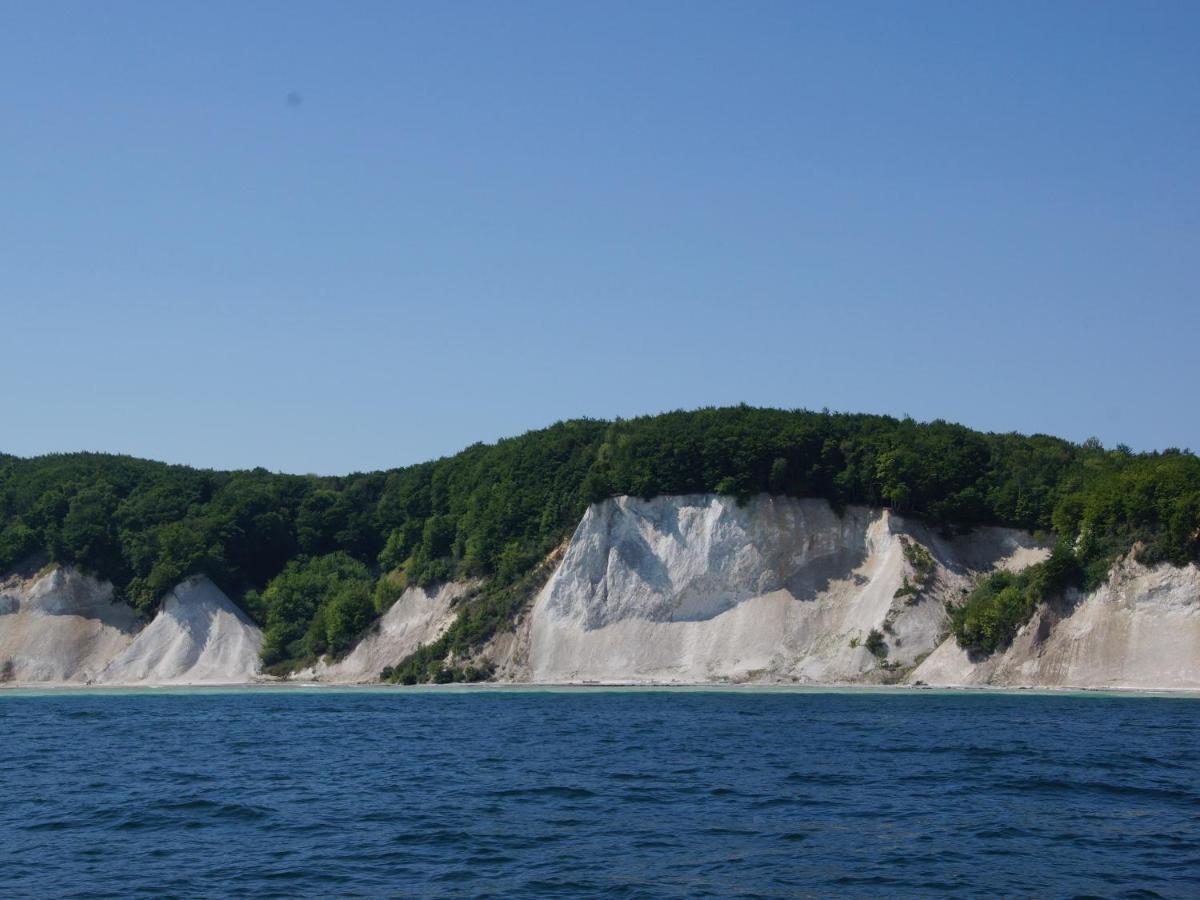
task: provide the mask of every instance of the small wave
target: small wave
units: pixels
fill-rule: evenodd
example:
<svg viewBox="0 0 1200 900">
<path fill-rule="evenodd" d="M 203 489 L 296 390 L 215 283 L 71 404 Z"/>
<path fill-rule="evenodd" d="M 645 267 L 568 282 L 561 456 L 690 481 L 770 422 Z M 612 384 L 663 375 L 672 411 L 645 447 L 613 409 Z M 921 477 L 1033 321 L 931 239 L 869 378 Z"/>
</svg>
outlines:
<svg viewBox="0 0 1200 900">
<path fill-rule="evenodd" d="M 545 786 L 536 788 L 511 788 L 488 792 L 488 796 L 507 798 L 527 798 L 542 797 L 566 799 L 586 799 L 598 796 L 595 792 L 585 788 L 566 786 Z"/>
<path fill-rule="evenodd" d="M 973 837 L 984 839 L 1016 839 L 1024 837 L 1028 834 L 1025 830 L 1009 826 L 998 828 L 982 828 L 971 833 Z"/>
<path fill-rule="evenodd" d="M 148 809 L 149 817 L 144 820 L 131 816 L 127 821 L 127 827 L 144 827 L 136 823 L 153 819 L 164 820 L 189 820 L 257 821 L 267 818 L 271 815 L 271 811 L 263 808 L 235 803 L 217 801 L 201 798 L 154 804 Z"/>
<path fill-rule="evenodd" d="M 453 829 L 435 829 L 428 831 L 411 831 L 398 835 L 392 839 L 392 843 L 408 845 L 451 846 L 457 846 L 466 844 L 474 840 L 474 836 L 469 832 Z"/>
<path fill-rule="evenodd" d="M 805 801 L 801 798 L 789 796 L 779 796 L 756 800 L 752 805 L 754 809 L 769 809 L 779 807 L 784 807 L 802 805 Z"/>
<path fill-rule="evenodd" d="M 779 835 L 779 839 L 786 842 L 795 843 L 806 841 L 811 839 L 812 835 L 804 832 L 790 832 Z"/>
<path fill-rule="evenodd" d="M 54 821 L 39 822 L 30 824 L 23 826 L 23 830 L 34 832 L 52 832 L 63 831 L 75 828 L 87 827 L 88 823 L 83 821 L 54 820 Z"/>
<path fill-rule="evenodd" d="M 712 836 L 754 836 L 760 833 L 756 830 L 739 828 L 734 828 L 719 826 L 714 826 L 704 829 L 701 833 Z"/>
<path fill-rule="evenodd" d="M 1016 791 L 1033 793 L 1088 792 L 1113 796 L 1153 798 L 1193 804 L 1200 802 L 1197 797 L 1183 791 L 1126 784 L 1118 784 L 1100 781 L 1079 781 L 1050 778 L 1031 778 L 1005 782 L 1005 786 Z"/>
</svg>

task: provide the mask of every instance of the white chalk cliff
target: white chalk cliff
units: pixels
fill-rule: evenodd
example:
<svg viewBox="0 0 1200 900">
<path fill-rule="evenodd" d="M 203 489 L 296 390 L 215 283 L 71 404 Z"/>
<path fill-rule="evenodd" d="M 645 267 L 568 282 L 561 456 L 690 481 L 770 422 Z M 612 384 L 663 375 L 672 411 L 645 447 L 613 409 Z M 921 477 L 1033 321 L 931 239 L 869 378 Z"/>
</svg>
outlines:
<svg viewBox="0 0 1200 900">
<path fill-rule="evenodd" d="M 222 684 L 249 682 L 258 673 L 262 634 L 217 586 L 203 576 L 195 576 L 178 586 L 165 598 L 157 615 L 95 679 L 99 684 L 157 683 Z"/>
<path fill-rule="evenodd" d="M 167 596 L 155 618 L 143 627 L 128 604 L 113 601 L 112 586 L 64 566 L 29 578 L 11 577 L 0 583 L 0 682 L 11 684 L 213 684 L 250 682 L 258 673 L 261 633 L 222 591 L 202 575 L 187 579 Z"/>
<path fill-rule="evenodd" d="M 1005 651 L 973 659 L 950 638 L 946 605 L 958 602 L 980 574 L 1002 567 L 1015 570 L 1045 558 L 1048 551 L 1025 532 L 984 527 L 954 539 L 886 510 L 854 506 L 837 512 L 824 501 L 758 496 L 741 505 L 726 496 L 696 495 L 653 499 L 617 498 L 588 508 L 547 582 L 511 632 L 497 635 L 472 662 L 493 664 L 498 680 L 547 683 L 840 683 L 917 682 L 940 686 L 1006 686 L 1200 690 L 1200 568 L 1144 567 L 1127 558 L 1116 565 L 1108 583 L 1088 595 L 1073 593 L 1041 608 Z M 0 579 L 0 682 L 10 684 L 209 684 L 253 681 L 260 671 L 261 633 L 217 587 L 203 577 L 190 578 L 168 595 L 154 621 L 143 627 L 127 604 L 113 602 L 112 587 L 65 567 L 29 577 Z M 408 589 L 346 657 L 296 673 L 296 678 L 341 683 L 375 681 L 381 671 L 441 635 L 457 616 L 456 604 L 477 582 Z M 924 549 L 933 562 L 924 578 L 913 567 Z M 877 655 L 866 646 L 872 630 L 883 635 Z M 921 587 L 896 596 L 906 582 Z"/>
<path fill-rule="evenodd" d="M 823 501 L 758 496 L 742 507 L 729 498 L 702 495 L 641 500 L 623 497 L 589 508 L 556 570 L 514 633 L 495 639 L 486 652 L 506 680 L 541 682 L 712 682 L 819 683 L 897 681 L 950 686 L 1200 689 L 1200 568 L 1143 567 L 1127 559 L 1115 566 L 1109 583 L 1087 595 L 1075 593 L 1041 608 L 1005 652 L 973 659 L 949 635 L 945 604 L 957 602 L 980 574 L 1001 567 L 1016 570 L 1045 558 L 1047 551 L 1026 534 L 1012 529 L 984 528 L 954 539 L 886 511 L 852 507 L 838 514 Z M 927 548 L 934 562 L 932 574 L 915 598 L 894 596 L 906 579 L 918 580 L 904 552 L 904 542 Z M 879 659 L 863 643 L 872 628 L 882 633 L 886 654 Z"/>
<path fill-rule="evenodd" d="M 1200 690 L 1200 570 L 1194 565 L 1178 568 L 1165 564 L 1150 569 L 1126 558 L 1115 565 L 1106 584 L 1086 596 L 1073 591 L 1059 603 L 1043 604 L 1006 650 L 975 660 L 949 638 L 912 673 L 909 679 L 936 686 L 1066 687 L 1153 690 Z"/>
<path fill-rule="evenodd" d="M 14 575 L 0 583 L 0 681 L 19 683 L 59 683 L 91 681 L 114 657 L 128 646 L 139 626 L 135 612 L 127 605 L 113 602 L 112 586 L 81 574 L 69 568 L 57 568 L 37 576 L 22 578 Z"/>
<path fill-rule="evenodd" d="M 854 506 L 837 513 L 824 501 L 758 496 L 741 506 L 728 497 L 697 495 L 646 500 L 623 497 L 591 507 L 581 521 L 558 569 L 535 600 L 527 622 L 528 651 L 509 654 L 523 661 L 523 672 L 509 666 L 506 675 L 536 682 L 671 682 L 750 681 L 816 683 L 882 680 L 911 666 L 937 646 L 947 631 L 946 600 L 959 596 L 975 572 L 1001 566 L 1018 567 L 1040 559 L 1045 553 L 1029 536 L 1011 529 L 985 528 L 959 540 L 945 539 L 919 524 L 880 510 Z M 935 574 L 917 598 L 895 597 L 905 578 L 914 574 L 904 552 L 904 540 L 928 547 L 935 561 Z M 888 654 L 883 660 L 867 649 L 866 639 L 873 628 L 883 632 Z"/>
<path fill-rule="evenodd" d="M 336 683 L 356 683 L 377 682 L 383 669 L 399 662 L 423 645 L 435 641 L 457 616 L 451 605 L 477 586 L 479 582 L 452 582 L 428 591 L 419 587 L 408 587 L 351 652 L 341 660 L 331 663 L 323 661 L 294 675 L 294 680 L 309 680 Z"/>
</svg>

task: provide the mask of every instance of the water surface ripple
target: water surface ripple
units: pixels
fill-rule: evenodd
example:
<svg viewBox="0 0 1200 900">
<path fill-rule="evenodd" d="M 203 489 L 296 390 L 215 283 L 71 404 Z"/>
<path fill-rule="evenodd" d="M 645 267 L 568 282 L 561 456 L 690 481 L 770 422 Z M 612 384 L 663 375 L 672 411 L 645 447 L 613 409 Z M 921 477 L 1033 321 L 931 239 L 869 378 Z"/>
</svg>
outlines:
<svg viewBox="0 0 1200 900">
<path fill-rule="evenodd" d="M 0 693 L 0 894 L 5 897 L 208 896 L 522 896 L 700 897 L 707 896 L 1051 896 L 1186 897 L 1200 895 L 1200 701 L 1178 698 L 953 693 L 618 691 L 249 690 L 221 692 Z"/>
</svg>

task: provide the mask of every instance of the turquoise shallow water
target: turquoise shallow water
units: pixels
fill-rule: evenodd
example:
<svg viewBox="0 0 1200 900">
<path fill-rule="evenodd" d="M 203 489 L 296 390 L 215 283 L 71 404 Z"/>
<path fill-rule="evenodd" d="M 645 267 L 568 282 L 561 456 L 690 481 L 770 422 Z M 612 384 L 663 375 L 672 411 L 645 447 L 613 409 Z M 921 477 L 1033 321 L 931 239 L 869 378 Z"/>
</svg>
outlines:
<svg viewBox="0 0 1200 900">
<path fill-rule="evenodd" d="M 1187 698 L 938 692 L 625 690 L 499 691 L 256 689 L 235 691 L 0 692 L 0 896 L 617 896 L 1195 896 L 1200 895 L 1200 702 Z"/>
</svg>

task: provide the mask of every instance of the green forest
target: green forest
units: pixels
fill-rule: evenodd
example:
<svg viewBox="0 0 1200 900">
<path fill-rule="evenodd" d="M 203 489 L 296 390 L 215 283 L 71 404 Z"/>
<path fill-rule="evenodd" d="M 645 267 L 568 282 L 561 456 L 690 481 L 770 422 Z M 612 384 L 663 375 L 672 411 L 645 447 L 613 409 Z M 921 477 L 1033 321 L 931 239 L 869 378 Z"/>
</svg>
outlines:
<svg viewBox="0 0 1200 900">
<path fill-rule="evenodd" d="M 150 617 L 168 591 L 190 573 L 209 575 L 264 628 L 263 664 L 277 673 L 345 652 L 408 585 L 482 576 L 484 586 L 464 600 L 457 621 L 444 637 L 388 670 L 394 681 L 446 681 L 487 675 L 453 665 L 514 619 L 548 573 L 542 561 L 571 534 L 587 505 L 612 496 L 716 492 L 744 499 L 759 492 L 827 499 L 836 507 L 852 504 L 882 505 L 946 529 L 964 531 L 981 524 L 1010 525 L 1056 537 L 1051 559 L 1022 573 L 987 578 L 950 615 L 961 645 L 985 653 L 1004 646 L 1041 601 L 1071 586 L 1090 588 L 1102 582 L 1115 558 L 1133 549 L 1145 563 L 1200 561 L 1200 457 L 1181 449 L 1142 453 L 1038 435 L 983 433 L 942 421 L 920 423 L 908 418 L 740 406 L 684 411 L 617 421 L 572 420 L 419 465 L 336 477 L 278 474 L 262 469 L 222 472 L 89 452 L 26 458 L 0 455 L 0 573 L 21 565 L 68 563 L 109 580 L 143 617 Z"/>
</svg>

